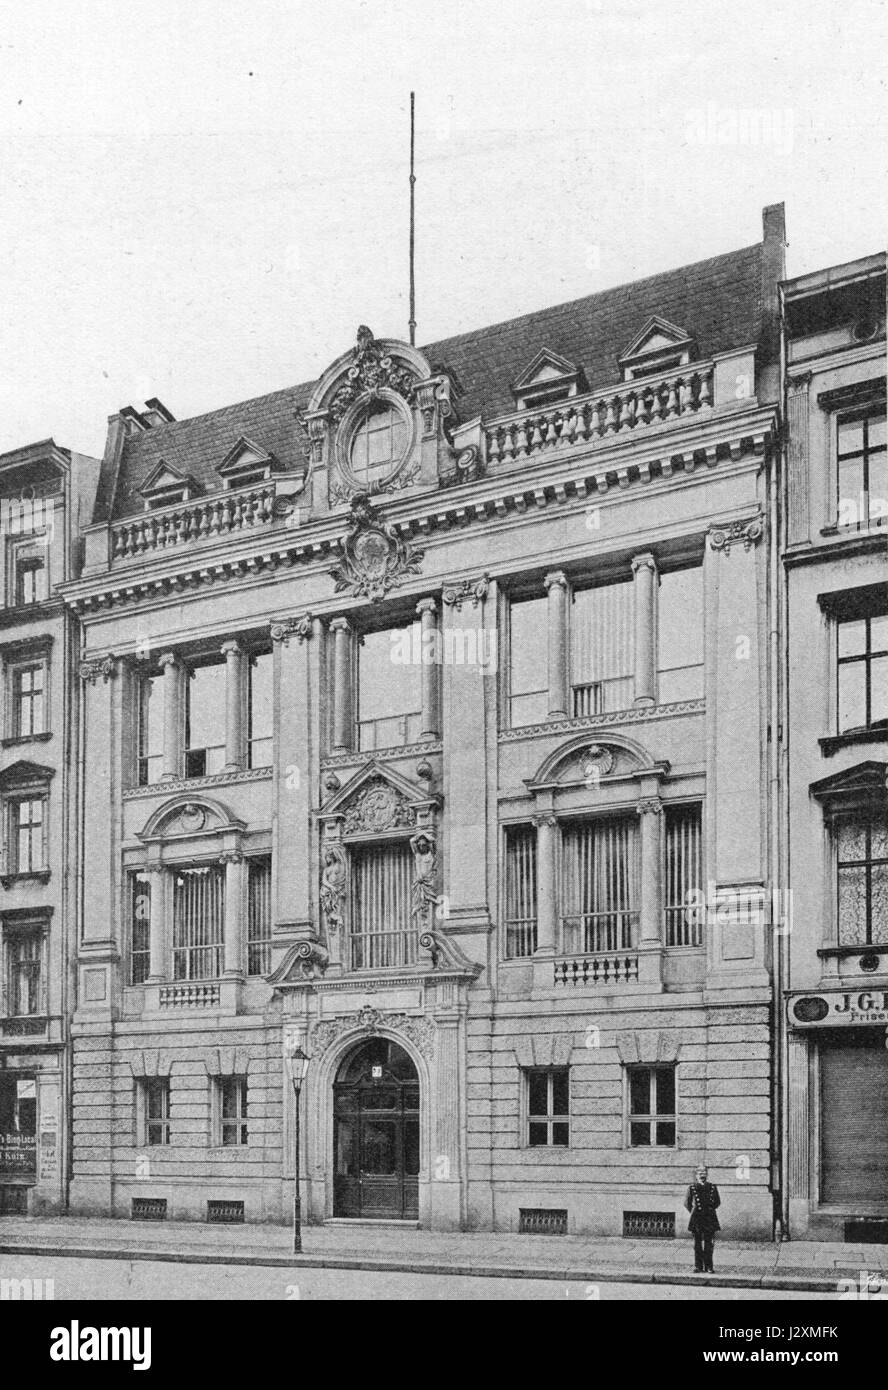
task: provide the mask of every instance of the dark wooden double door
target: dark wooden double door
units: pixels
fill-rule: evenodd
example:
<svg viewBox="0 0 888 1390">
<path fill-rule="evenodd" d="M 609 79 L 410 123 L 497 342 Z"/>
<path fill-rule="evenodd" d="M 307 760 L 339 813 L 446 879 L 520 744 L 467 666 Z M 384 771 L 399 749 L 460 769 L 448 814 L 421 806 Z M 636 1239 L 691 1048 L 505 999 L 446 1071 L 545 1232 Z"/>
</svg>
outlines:
<svg viewBox="0 0 888 1390">
<path fill-rule="evenodd" d="M 419 1115 L 419 1080 L 413 1062 L 402 1048 L 387 1039 L 373 1038 L 358 1046 L 343 1062 L 334 1085 L 334 1216 L 414 1220 L 418 1215 L 418 1181 L 420 1154 Z"/>
</svg>

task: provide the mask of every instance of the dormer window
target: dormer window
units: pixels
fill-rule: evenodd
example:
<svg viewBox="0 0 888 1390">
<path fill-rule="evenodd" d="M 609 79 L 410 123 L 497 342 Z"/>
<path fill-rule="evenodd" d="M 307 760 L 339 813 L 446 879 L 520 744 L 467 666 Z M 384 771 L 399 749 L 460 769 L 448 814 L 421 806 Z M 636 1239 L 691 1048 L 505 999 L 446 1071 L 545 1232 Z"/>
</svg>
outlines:
<svg viewBox="0 0 888 1390">
<path fill-rule="evenodd" d="M 661 375 L 690 364 L 694 349 L 694 341 L 685 330 L 657 316 L 653 316 L 644 325 L 618 359 L 623 380 L 632 381 L 654 375 Z"/>
<path fill-rule="evenodd" d="M 144 501 L 146 510 L 153 510 L 172 505 L 176 505 L 188 501 L 196 490 L 196 485 L 192 478 L 161 459 L 151 470 L 138 490 Z"/>
<path fill-rule="evenodd" d="M 271 454 L 245 437 L 241 437 L 229 451 L 216 470 L 226 490 L 255 486 L 269 479 L 274 466 L 274 459 Z"/>
<path fill-rule="evenodd" d="M 581 375 L 580 369 L 573 363 L 553 351 L 542 349 L 536 355 L 514 383 L 512 389 L 518 409 L 531 409 L 549 406 L 566 400 L 578 393 Z"/>
</svg>

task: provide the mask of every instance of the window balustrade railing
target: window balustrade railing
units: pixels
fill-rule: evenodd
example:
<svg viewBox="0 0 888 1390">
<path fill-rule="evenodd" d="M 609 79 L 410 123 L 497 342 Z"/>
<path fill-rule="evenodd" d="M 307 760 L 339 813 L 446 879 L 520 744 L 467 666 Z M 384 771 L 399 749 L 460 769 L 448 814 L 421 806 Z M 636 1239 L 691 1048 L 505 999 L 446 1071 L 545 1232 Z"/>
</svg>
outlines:
<svg viewBox="0 0 888 1390">
<path fill-rule="evenodd" d="M 508 461 L 543 452 L 608 438 L 617 434 L 653 426 L 711 410 L 713 395 L 713 364 L 705 363 L 686 368 L 653 381 L 626 383 L 615 390 L 590 394 L 551 406 L 545 410 L 519 414 L 491 425 L 485 432 L 488 462 Z"/>
<path fill-rule="evenodd" d="M 372 751 L 380 748 L 404 746 L 419 740 L 422 728 L 422 713 L 420 711 L 358 721 L 358 751 Z"/>
<path fill-rule="evenodd" d="M 634 681 L 632 676 L 611 678 L 585 683 L 580 683 L 572 685 L 573 705 L 573 717 L 576 718 L 629 708 L 632 704 L 634 692 Z"/>
<path fill-rule="evenodd" d="M 218 978 L 222 972 L 222 943 L 218 944 L 186 947 L 177 947 L 173 949 L 173 979 L 178 980 L 203 980 Z"/>
<path fill-rule="evenodd" d="M 240 491 L 233 491 L 147 512 L 112 527 L 111 538 L 112 560 L 133 558 L 149 552 L 235 534 L 273 521 L 275 490 L 273 486 L 265 485 Z"/>
</svg>

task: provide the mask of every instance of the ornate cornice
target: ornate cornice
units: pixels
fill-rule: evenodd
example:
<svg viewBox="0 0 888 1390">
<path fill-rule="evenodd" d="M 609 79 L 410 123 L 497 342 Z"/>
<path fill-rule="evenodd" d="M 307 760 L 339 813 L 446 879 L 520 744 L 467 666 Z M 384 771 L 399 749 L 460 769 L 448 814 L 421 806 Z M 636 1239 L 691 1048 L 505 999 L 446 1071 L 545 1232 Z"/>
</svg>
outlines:
<svg viewBox="0 0 888 1390">
<path fill-rule="evenodd" d="M 445 605 L 461 611 L 464 603 L 471 602 L 473 608 L 479 606 L 483 601 L 489 591 L 490 577 L 486 572 L 476 579 L 465 578 L 455 584 L 445 586 L 442 592 L 442 600 Z"/>
<path fill-rule="evenodd" d="M 122 800 L 140 799 L 149 796 L 161 796 L 168 797 L 180 792 L 244 782 L 270 780 L 274 774 L 274 769 L 270 767 L 220 773 L 200 778 L 186 779 L 179 779 L 156 783 L 147 786 L 124 789 L 122 793 Z"/>
<path fill-rule="evenodd" d="M 499 731 L 498 741 L 502 743 L 582 731 L 587 728 L 636 723 L 705 712 L 705 701 L 701 699 L 674 703 L 668 705 L 648 707 L 548 722 Z"/>
<path fill-rule="evenodd" d="M 298 639 L 300 645 L 312 635 L 312 613 L 308 611 L 297 618 L 285 619 L 272 623 L 270 629 L 271 641 L 288 643 L 289 636 L 295 635 Z"/>
<path fill-rule="evenodd" d="M 443 752 L 443 742 L 438 741 L 428 741 L 359 753 L 350 751 L 330 755 L 322 759 L 321 765 L 322 769 L 349 766 L 357 767 L 375 760 L 394 760 Z"/>
<path fill-rule="evenodd" d="M 719 526 L 710 530 L 709 541 L 711 549 L 715 551 L 722 551 L 729 556 L 732 546 L 742 541 L 744 551 L 748 551 L 757 543 L 764 533 L 764 517 L 759 514 L 752 518 L 744 521 L 733 521 L 724 526 Z"/>
</svg>

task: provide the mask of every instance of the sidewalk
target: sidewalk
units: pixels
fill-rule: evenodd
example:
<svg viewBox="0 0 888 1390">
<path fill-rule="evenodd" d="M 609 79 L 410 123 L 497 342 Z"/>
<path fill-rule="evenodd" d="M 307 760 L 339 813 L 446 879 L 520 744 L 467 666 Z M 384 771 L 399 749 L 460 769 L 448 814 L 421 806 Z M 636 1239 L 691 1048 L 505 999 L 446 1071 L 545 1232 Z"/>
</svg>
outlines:
<svg viewBox="0 0 888 1390">
<path fill-rule="evenodd" d="M 20 1252 L 46 1256 L 291 1267 L 355 1268 L 488 1277 L 549 1278 L 563 1281 L 703 1284 L 794 1291 L 834 1291 L 840 1278 L 858 1279 L 862 1270 L 888 1278 L 888 1246 L 789 1242 L 780 1245 L 722 1240 L 716 1243 L 716 1275 L 694 1275 L 692 1242 L 686 1235 L 670 1240 L 629 1241 L 614 1237 L 538 1236 L 503 1233 L 450 1233 L 423 1231 L 407 1226 L 337 1223 L 303 1228 L 303 1254 L 292 1254 L 292 1229 L 274 1225 L 210 1226 L 195 1222 L 152 1222 L 65 1217 L 47 1218 L 4 1217 L 0 1219 L 0 1257 Z"/>
</svg>

